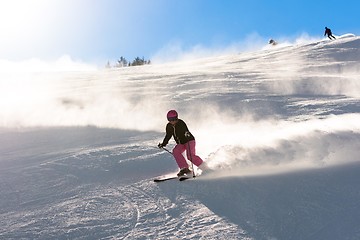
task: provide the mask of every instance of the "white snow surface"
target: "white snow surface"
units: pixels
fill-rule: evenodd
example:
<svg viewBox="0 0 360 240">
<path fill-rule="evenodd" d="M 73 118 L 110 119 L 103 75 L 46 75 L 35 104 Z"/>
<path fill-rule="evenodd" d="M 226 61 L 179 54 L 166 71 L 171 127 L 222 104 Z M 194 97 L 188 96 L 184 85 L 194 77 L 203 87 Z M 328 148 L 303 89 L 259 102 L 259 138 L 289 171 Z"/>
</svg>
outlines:
<svg viewBox="0 0 360 240">
<path fill-rule="evenodd" d="M 105 70 L 81 71 L 35 71 L 0 72 L 0 239 L 273 239 L 353 240 L 360 238 L 360 37 L 348 34 L 334 41 L 322 40 L 314 42 L 264 48 L 259 51 L 212 57 L 155 65 Z M 165 137 L 166 111 L 176 109 L 196 137 L 198 154 L 208 163 L 212 170 L 203 173 L 200 177 L 182 182 L 175 180 L 159 183 L 152 182 L 158 176 L 174 173 L 178 170 L 172 155 L 155 147 Z M 170 149 L 175 145 L 172 140 L 166 148 Z"/>
</svg>

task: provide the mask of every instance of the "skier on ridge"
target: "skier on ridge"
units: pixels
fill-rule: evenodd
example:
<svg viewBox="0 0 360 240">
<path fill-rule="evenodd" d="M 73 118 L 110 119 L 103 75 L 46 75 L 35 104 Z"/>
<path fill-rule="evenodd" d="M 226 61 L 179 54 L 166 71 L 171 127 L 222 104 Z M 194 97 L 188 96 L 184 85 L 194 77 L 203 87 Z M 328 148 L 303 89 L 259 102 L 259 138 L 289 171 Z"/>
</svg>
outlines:
<svg viewBox="0 0 360 240">
<path fill-rule="evenodd" d="M 168 122 L 166 126 L 166 134 L 163 140 L 163 142 L 158 144 L 158 148 L 162 148 L 167 145 L 169 140 L 173 137 L 177 144 L 172 151 L 174 157 L 180 169 L 179 173 L 177 175 L 178 177 L 185 176 L 189 176 L 193 173 L 183 155 L 185 151 L 188 159 L 202 170 L 208 169 L 206 164 L 200 157 L 196 155 L 196 151 L 195 146 L 196 144 L 194 136 L 190 132 L 186 124 L 182 119 L 178 119 L 178 113 L 174 110 L 170 110 L 167 115 Z"/>
<path fill-rule="evenodd" d="M 271 45 L 276 46 L 277 44 L 277 42 L 275 40 L 271 39 L 269 41 L 270 46 Z"/>
<path fill-rule="evenodd" d="M 330 29 L 326 27 L 325 26 L 325 31 L 324 36 L 327 35 L 330 40 L 335 40 L 336 39 L 332 34 L 332 33 L 331 29 Z"/>
</svg>

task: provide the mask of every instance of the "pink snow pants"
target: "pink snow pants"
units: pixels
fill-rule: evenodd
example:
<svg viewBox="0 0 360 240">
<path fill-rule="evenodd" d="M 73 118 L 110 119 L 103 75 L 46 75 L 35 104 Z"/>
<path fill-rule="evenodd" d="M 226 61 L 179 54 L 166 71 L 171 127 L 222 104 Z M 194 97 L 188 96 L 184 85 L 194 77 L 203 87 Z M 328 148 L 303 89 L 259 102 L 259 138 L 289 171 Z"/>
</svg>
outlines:
<svg viewBox="0 0 360 240">
<path fill-rule="evenodd" d="M 203 161 L 200 157 L 196 155 L 195 150 L 196 152 L 195 147 L 196 143 L 195 140 L 192 140 L 187 143 L 183 144 L 177 144 L 172 151 L 175 159 L 180 169 L 183 168 L 187 168 L 189 167 L 187 162 L 183 155 L 183 154 L 186 150 L 187 159 L 191 161 L 194 165 L 199 166 L 203 163 Z"/>
</svg>

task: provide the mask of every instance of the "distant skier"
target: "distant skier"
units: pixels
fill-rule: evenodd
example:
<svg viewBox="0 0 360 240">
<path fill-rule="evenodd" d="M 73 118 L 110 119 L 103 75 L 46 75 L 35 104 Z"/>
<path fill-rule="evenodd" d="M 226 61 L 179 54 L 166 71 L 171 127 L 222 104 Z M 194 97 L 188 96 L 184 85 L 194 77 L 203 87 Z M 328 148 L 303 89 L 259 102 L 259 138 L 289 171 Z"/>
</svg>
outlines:
<svg viewBox="0 0 360 240">
<path fill-rule="evenodd" d="M 324 36 L 326 36 L 327 35 L 330 40 L 335 40 L 336 39 L 332 34 L 332 33 L 331 29 L 330 29 L 326 27 L 325 26 L 325 31 Z"/>
<path fill-rule="evenodd" d="M 269 44 L 274 46 L 278 44 L 277 43 L 275 40 L 271 39 L 269 40 Z"/>
<path fill-rule="evenodd" d="M 196 144 L 194 136 L 190 132 L 186 124 L 182 119 L 178 119 L 178 113 L 174 110 L 170 110 L 167 115 L 168 122 L 166 126 L 166 134 L 163 140 L 163 142 L 158 144 L 158 148 L 162 148 L 166 146 L 171 138 L 173 136 L 177 144 L 172 151 L 174 157 L 180 170 L 177 176 L 180 177 L 185 175 L 188 176 L 193 173 L 183 155 L 186 150 L 187 159 L 191 161 L 194 165 L 198 166 L 202 170 L 207 169 L 207 166 L 203 160 L 198 156 L 196 154 L 195 146 Z"/>
</svg>

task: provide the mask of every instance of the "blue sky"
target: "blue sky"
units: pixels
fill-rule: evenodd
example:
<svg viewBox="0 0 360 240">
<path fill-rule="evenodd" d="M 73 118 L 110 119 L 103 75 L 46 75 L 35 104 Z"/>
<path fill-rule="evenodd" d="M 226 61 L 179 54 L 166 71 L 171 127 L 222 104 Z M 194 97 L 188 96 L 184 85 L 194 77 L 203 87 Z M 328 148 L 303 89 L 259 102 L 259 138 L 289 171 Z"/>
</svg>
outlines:
<svg viewBox="0 0 360 240">
<path fill-rule="evenodd" d="M 330 0 L 324 1 L 296 0 L 278 0 L 274 1 L 254 0 L 2 0 L 0 4 L 0 59 L 7 59 L 17 61 L 32 58 L 50 60 L 58 58 L 65 54 L 82 61 L 89 62 L 98 62 L 117 59 L 122 56 L 130 60 L 137 56 L 151 58 L 160 52 L 164 52 L 173 45 L 177 45 L 181 51 L 189 51 L 196 46 L 200 46 L 205 49 L 221 49 L 233 44 L 241 43 L 254 34 L 265 43 L 269 38 L 280 39 L 288 38 L 293 39 L 305 33 L 313 37 L 322 37 L 325 25 L 330 27 L 336 35 L 351 33 L 358 35 L 360 31 L 360 22 L 358 18 L 359 1 L 346 1 Z"/>
</svg>

